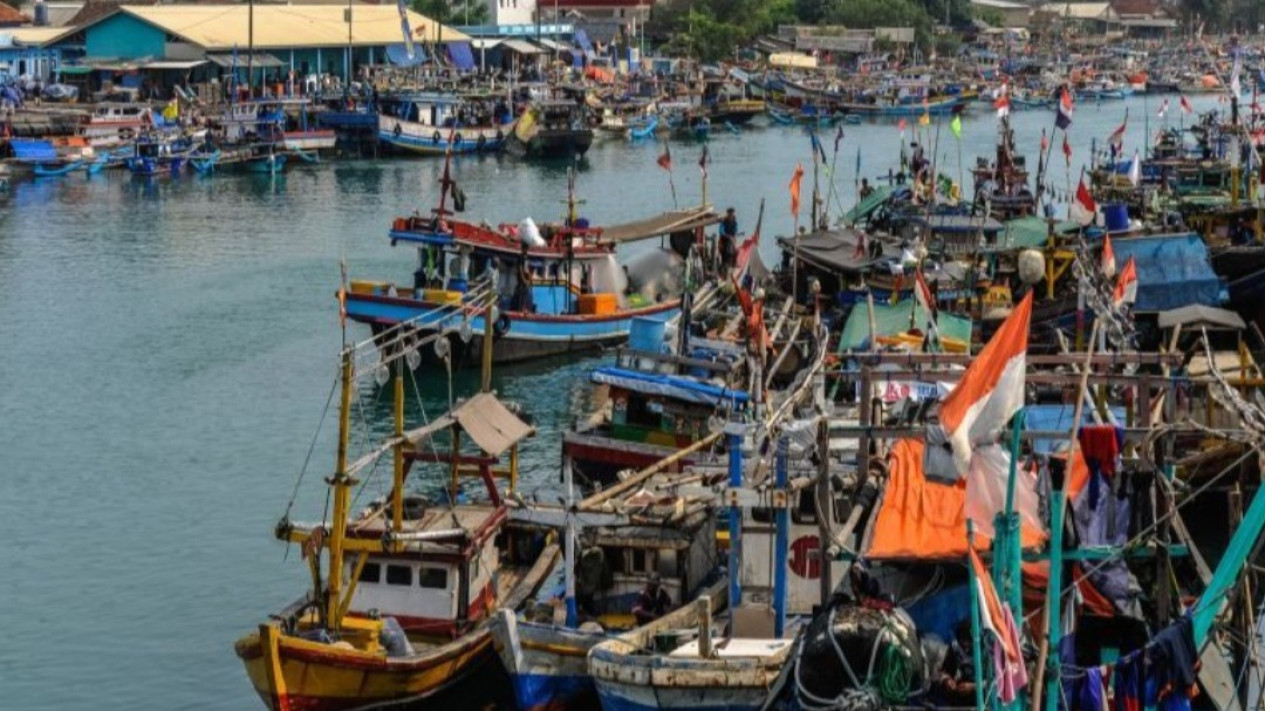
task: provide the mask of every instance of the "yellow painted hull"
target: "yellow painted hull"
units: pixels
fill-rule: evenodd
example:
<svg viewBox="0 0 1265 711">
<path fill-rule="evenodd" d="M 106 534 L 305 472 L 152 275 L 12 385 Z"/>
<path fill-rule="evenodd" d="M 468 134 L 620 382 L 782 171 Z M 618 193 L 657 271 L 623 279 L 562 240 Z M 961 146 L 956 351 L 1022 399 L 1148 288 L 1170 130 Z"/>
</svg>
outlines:
<svg viewBox="0 0 1265 711">
<path fill-rule="evenodd" d="M 388 658 L 382 655 L 284 635 L 273 622 L 236 642 L 236 652 L 243 662 L 252 686 L 272 711 L 344 711 L 378 703 L 404 704 L 419 702 L 460 680 L 491 655 L 491 638 L 485 625 L 459 639 L 406 658 Z"/>
</svg>

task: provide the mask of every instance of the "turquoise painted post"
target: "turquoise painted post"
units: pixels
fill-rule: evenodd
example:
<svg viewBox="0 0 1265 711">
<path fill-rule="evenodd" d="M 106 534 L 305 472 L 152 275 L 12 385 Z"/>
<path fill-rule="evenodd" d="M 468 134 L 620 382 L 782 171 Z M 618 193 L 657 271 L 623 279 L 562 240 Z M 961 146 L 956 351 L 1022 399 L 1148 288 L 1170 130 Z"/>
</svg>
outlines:
<svg viewBox="0 0 1265 711">
<path fill-rule="evenodd" d="M 1065 502 L 1064 480 L 1066 473 L 1055 475 L 1052 471 L 1051 482 L 1051 496 L 1049 558 L 1049 577 L 1047 595 L 1047 632 L 1048 646 L 1045 682 L 1046 701 L 1044 707 L 1045 711 L 1057 711 L 1060 697 L 1061 683 L 1060 646 L 1061 624 L 1061 591 L 1062 583 L 1064 511 Z M 1033 692 L 1040 693 L 1041 689 Z"/>
<path fill-rule="evenodd" d="M 974 525 L 972 520 L 967 519 L 967 529 L 968 559 L 967 563 L 972 639 L 973 668 L 976 700 L 975 704 L 977 711 L 983 711 L 984 706 L 983 663 L 981 645 L 981 624 L 977 582 L 974 567 L 969 560 L 970 552 L 973 548 Z"/>
<path fill-rule="evenodd" d="M 1265 526 L 1265 487 L 1257 490 L 1251 504 L 1233 535 L 1214 572 L 1212 579 L 1194 607 L 1192 614 L 1192 632 L 1196 646 L 1200 648 L 1205 643 L 1216 616 L 1226 603 L 1225 596 L 1237 580 L 1245 562 Z"/>
<path fill-rule="evenodd" d="M 776 529 L 774 572 L 774 639 L 782 639 L 785 630 L 787 611 L 787 574 L 789 539 L 789 500 L 776 511 L 775 523 Z M 786 491 L 788 478 L 788 439 L 782 436 L 778 441 L 775 466 L 776 485 L 779 490 Z"/>
</svg>

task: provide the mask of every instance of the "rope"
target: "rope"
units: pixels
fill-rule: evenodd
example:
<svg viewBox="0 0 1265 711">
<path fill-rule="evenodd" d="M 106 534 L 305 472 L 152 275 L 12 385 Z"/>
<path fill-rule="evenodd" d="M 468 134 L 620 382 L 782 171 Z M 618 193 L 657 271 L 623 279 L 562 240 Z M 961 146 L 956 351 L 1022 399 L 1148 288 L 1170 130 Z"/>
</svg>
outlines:
<svg viewBox="0 0 1265 711">
<path fill-rule="evenodd" d="M 287 520 L 294 504 L 309 465 L 322 428 L 329 411 L 335 392 L 336 394 L 340 375 L 336 375 L 332 382 L 322 414 L 314 433 L 290 497 L 287 503 L 282 519 Z"/>
</svg>

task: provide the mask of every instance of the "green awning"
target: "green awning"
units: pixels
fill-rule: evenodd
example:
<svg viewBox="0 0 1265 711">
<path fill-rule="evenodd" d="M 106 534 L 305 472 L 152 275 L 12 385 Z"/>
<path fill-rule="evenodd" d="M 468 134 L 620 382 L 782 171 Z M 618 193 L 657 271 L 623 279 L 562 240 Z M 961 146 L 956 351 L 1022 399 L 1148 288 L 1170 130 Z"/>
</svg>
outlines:
<svg viewBox="0 0 1265 711">
<path fill-rule="evenodd" d="M 893 190 L 893 186 L 876 186 L 870 195 L 862 200 L 844 215 L 845 224 L 853 225 L 866 218 L 887 201 Z"/>
<path fill-rule="evenodd" d="M 81 66 L 62 66 L 57 70 L 59 74 L 68 75 L 84 75 L 92 73 L 95 69 L 93 67 Z"/>
<path fill-rule="evenodd" d="M 876 302 L 874 308 L 876 335 L 881 336 L 891 336 L 910 331 L 911 313 L 918 311 L 912 323 L 919 329 L 925 329 L 926 319 L 925 312 L 915 299 L 906 299 L 895 304 Z M 870 332 L 869 309 L 866 303 L 860 302 L 853 306 L 843 330 L 839 347 L 841 351 L 866 349 L 870 347 Z M 937 321 L 937 328 L 942 338 L 970 343 L 972 326 L 971 319 L 940 312 Z"/>
<path fill-rule="evenodd" d="M 1030 216 L 1008 221 L 1005 225 L 1005 230 L 999 240 L 999 246 L 1003 246 L 1018 249 L 1045 246 L 1048 238 L 1048 224 L 1046 219 L 1036 216 Z M 1054 226 L 1055 235 L 1063 235 L 1077 231 L 1080 227 L 1077 223 L 1070 221 L 1057 221 Z"/>
</svg>

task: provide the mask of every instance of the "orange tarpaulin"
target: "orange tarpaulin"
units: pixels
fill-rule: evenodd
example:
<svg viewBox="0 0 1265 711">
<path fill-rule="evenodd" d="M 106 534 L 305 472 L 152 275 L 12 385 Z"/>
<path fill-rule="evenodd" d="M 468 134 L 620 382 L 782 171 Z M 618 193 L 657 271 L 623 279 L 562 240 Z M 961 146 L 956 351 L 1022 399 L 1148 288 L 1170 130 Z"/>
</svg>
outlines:
<svg viewBox="0 0 1265 711">
<path fill-rule="evenodd" d="M 963 478 L 954 484 L 945 484 L 926 480 L 923 470 L 923 441 L 906 439 L 895 443 L 888 460 L 889 477 L 871 529 L 864 557 L 871 559 L 961 559 L 967 555 L 965 506 L 967 481 Z M 1025 524 L 1021 526 L 1021 540 L 1023 548 L 1035 548 L 1044 542 L 1046 533 Z M 978 532 L 975 537 L 975 548 L 984 550 L 992 543 L 990 538 Z"/>
<path fill-rule="evenodd" d="M 613 71 L 599 67 L 591 65 L 585 68 L 584 73 L 587 78 L 604 83 L 613 83 L 615 78 Z"/>
</svg>

